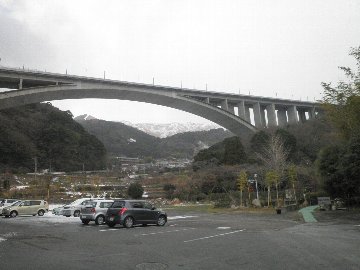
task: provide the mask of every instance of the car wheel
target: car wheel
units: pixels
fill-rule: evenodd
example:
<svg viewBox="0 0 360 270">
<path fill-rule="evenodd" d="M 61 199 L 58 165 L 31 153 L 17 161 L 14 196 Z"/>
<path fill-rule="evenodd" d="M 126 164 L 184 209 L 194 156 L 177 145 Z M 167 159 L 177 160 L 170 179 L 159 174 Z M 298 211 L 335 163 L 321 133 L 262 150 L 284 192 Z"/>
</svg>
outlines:
<svg viewBox="0 0 360 270">
<path fill-rule="evenodd" d="M 105 222 L 105 217 L 102 215 L 98 215 L 100 216 L 96 217 L 95 221 L 96 225 L 103 225 Z"/>
<path fill-rule="evenodd" d="M 79 217 L 80 215 L 80 211 L 76 210 L 74 213 L 74 217 Z"/>
<path fill-rule="evenodd" d="M 164 226 L 165 225 L 167 221 L 165 216 L 162 215 L 158 217 L 157 224 L 159 226 Z"/>
<path fill-rule="evenodd" d="M 43 216 L 45 212 L 43 210 L 39 210 L 38 212 L 38 216 Z"/>
<path fill-rule="evenodd" d="M 13 211 L 10 213 L 10 217 L 14 218 L 15 217 L 19 214 L 15 211 Z"/>
<path fill-rule="evenodd" d="M 66 215 L 66 217 L 70 217 L 70 215 Z"/>
<path fill-rule="evenodd" d="M 131 217 L 126 217 L 124 221 L 124 227 L 129 228 L 133 227 L 134 223 L 134 219 Z"/>
<path fill-rule="evenodd" d="M 111 228 L 115 226 L 117 224 L 114 222 L 108 222 L 106 223 L 110 228 L 111 226 Z"/>
<path fill-rule="evenodd" d="M 91 220 L 81 220 L 84 225 L 88 225 L 90 221 Z"/>
</svg>

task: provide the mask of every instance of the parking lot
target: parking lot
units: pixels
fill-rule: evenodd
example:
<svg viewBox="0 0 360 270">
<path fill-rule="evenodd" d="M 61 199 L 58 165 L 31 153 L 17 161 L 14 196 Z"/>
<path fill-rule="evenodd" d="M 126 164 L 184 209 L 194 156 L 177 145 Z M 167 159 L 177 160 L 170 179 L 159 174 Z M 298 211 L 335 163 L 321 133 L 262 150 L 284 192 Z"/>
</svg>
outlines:
<svg viewBox="0 0 360 270">
<path fill-rule="evenodd" d="M 360 269 L 360 227 L 355 224 L 337 224 L 325 223 L 307 224 L 293 220 L 293 216 L 282 215 L 237 213 L 229 214 L 187 213 L 168 210 L 169 220 L 165 227 L 151 226 L 139 226 L 129 229 L 118 226 L 110 229 L 107 225 L 97 226 L 93 223 L 82 225 L 79 218 L 56 216 L 49 213 L 42 217 L 24 216 L 13 218 L 0 218 L 0 253 L 1 269 L 148 269 L 311 269 Z"/>
</svg>

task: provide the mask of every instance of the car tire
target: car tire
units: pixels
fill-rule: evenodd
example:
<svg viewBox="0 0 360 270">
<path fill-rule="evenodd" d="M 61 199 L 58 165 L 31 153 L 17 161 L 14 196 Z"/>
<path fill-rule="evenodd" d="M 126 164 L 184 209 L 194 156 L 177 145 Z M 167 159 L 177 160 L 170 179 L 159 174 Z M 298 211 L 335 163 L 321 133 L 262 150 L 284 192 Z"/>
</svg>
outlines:
<svg viewBox="0 0 360 270">
<path fill-rule="evenodd" d="M 74 215 L 73 213 L 74 217 L 79 217 L 80 215 L 80 211 L 79 212 L 78 210 L 74 211 Z"/>
<path fill-rule="evenodd" d="M 117 224 L 114 222 L 108 222 L 106 223 L 110 228 L 111 226 L 111 228 L 115 226 Z"/>
<path fill-rule="evenodd" d="M 91 220 L 81 220 L 84 225 L 88 225 L 90 221 Z"/>
<path fill-rule="evenodd" d="M 39 210 L 38 212 L 38 216 L 44 216 L 45 213 L 44 210 Z"/>
<path fill-rule="evenodd" d="M 103 225 L 105 222 L 105 217 L 102 215 L 98 215 L 100 216 L 96 217 L 95 222 L 96 225 Z"/>
<path fill-rule="evenodd" d="M 126 217 L 124 221 L 124 223 L 123 223 L 125 228 L 132 228 L 134 224 L 134 219 L 131 217 Z"/>
<path fill-rule="evenodd" d="M 14 218 L 19 214 L 15 211 L 11 211 L 13 212 L 10 212 L 10 217 Z"/>
<path fill-rule="evenodd" d="M 165 225 L 167 221 L 165 216 L 164 215 L 160 215 L 157 220 L 157 226 L 163 226 Z"/>
</svg>

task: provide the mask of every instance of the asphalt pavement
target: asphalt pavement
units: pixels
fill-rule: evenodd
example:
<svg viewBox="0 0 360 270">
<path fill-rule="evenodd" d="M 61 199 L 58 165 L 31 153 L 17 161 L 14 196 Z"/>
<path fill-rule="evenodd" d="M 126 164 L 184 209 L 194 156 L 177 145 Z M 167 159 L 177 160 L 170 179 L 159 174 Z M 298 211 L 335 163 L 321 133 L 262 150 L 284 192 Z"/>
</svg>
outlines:
<svg viewBox="0 0 360 270">
<path fill-rule="evenodd" d="M 42 217 L 32 217 L 0 218 L 0 269 L 48 269 L 178 269 L 326 269 L 360 269 L 360 221 L 343 224 L 327 222 L 305 223 L 293 219 L 292 215 L 234 213 L 230 214 L 180 213 L 169 211 L 169 220 L 165 227 L 151 226 L 137 226 L 128 230 L 117 225 L 114 229 L 107 226 L 97 226 L 93 223 L 89 225 L 82 225 L 79 218 L 66 218 L 49 215 Z"/>
</svg>

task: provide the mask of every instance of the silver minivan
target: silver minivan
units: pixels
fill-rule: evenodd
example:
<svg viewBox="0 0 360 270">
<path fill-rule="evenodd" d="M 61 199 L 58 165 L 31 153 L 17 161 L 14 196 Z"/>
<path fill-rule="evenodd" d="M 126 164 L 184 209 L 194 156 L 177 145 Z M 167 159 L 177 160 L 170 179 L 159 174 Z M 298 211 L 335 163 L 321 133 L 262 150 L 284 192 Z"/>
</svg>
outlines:
<svg viewBox="0 0 360 270">
<path fill-rule="evenodd" d="M 89 224 L 90 221 L 95 221 L 96 224 L 99 225 L 105 224 L 105 216 L 108 209 L 112 204 L 114 200 L 94 200 L 86 202 L 85 206 L 81 209 L 80 218 L 83 224 Z"/>
</svg>

